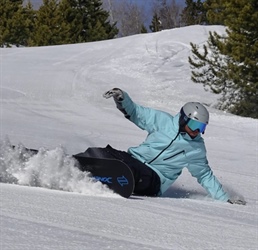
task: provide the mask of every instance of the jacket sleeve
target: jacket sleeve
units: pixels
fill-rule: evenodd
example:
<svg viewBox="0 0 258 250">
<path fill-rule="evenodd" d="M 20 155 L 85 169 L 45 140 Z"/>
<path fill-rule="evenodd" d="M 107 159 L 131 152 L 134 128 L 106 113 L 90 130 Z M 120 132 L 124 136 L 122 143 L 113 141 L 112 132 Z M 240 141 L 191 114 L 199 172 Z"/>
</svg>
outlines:
<svg viewBox="0 0 258 250">
<path fill-rule="evenodd" d="M 228 195 L 223 189 L 222 185 L 214 175 L 211 169 L 208 164 L 207 159 L 205 164 L 198 164 L 190 163 L 188 168 L 193 177 L 196 177 L 199 184 L 201 184 L 204 189 L 210 194 L 213 199 L 221 200 L 222 201 L 226 201 L 229 199 Z"/>
<path fill-rule="evenodd" d="M 119 101 L 115 100 L 117 108 L 124 114 L 124 116 L 140 128 L 149 132 L 151 132 L 159 124 L 154 121 L 157 119 L 158 112 L 156 110 L 138 105 L 138 104 L 134 103 L 127 93 L 123 91 L 123 95 L 124 97 L 123 101 Z"/>
</svg>

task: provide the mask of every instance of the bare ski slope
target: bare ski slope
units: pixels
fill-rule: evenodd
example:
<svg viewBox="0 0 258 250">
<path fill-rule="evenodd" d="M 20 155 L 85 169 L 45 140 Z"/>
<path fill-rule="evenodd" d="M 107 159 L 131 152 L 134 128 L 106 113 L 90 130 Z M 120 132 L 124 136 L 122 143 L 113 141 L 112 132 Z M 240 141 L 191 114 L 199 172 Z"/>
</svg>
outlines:
<svg viewBox="0 0 258 250">
<path fill-rule="evenodd" d="M 96 249 L 245 249 L 258 250 L 258 120 L 234 116 L 214 109 L 217 97 L 203 90 L 202 86 L 191 82 L 188 60 L 190 53 L 190 42 L 202 44 L 206 41 L 210 30 L 224 32 L 224 28 L 219 26 L 193 26 L 150 34 L 145 34 L 107 41 L 91 43 L 48 47 L 0 49 L 1 62 L 0 93 L 0 220 L 0 249 L 5 250 Z M 243 198 L 247 201 L 247 206 L 231 205 L 211 200 L 199 184 L 186 170 L 162 198 L 133 197 L 127 200 L 117 196 L 99 183 L 93 183 L 86 173 L 81 173 L 75 169 L 73 160 L 67 155 L 81 152 L 90 146 L 104 146 L 108 144 L 123 150 L 142 142 L 147 134 L 128 121 L 123 116 L 115 107 L 113 101 L 102 98 L 102 93 L 114 87 L 118 87 L 127 91 L 136 102 L 176 114 L 184 103 L 190 101 L 199 101 L 208 105 L 210 113 L 210 123 L 204 136 L 208 153 L 208 158 L 213 171 L 224 187 L 232 196 Z M 34 157 L 27 155 L 22 157 L 18 150 L 12 150 L 11 144 L 22 144 L 30 148 L 41 148 L 40 154 Z"/>
</svg>

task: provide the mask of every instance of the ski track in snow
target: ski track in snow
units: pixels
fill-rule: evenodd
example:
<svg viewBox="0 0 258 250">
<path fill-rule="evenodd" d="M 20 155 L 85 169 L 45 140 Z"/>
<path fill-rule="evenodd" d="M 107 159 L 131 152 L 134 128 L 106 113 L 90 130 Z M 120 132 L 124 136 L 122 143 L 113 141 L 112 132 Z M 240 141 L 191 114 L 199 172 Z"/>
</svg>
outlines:
<svg viewBox="0 0 258 250">
<path fill-rule="evenodd" d="M 209 31 L 225 32 L 222 26 L 192 26 L 149 34 L 145 34 L 93 43 L 33 48 L 1 49 L 0 118 L 0 250 L 101 249 L 186 249 L 258 250 L 258 122 L 254 119 L 239 117 L 222 112 L 213 108 L 218 97 L 204 91 L 202 86 L 191 82 L 188 60 L 190 53 L 190 42 L 202 44 L 206 41 Z M 78 171 L 75 167 L 76 163 L 68 156 L 83 151 L 90 146 L 103 147 L 109 144 L 116 148 L 123 150 L 141 143 L 147 134 L 128 122 L 116 108 L 112 100 L 102 99 L 102 93 L 114 87 L 118 87 L 127 91 L 134 100 L 138 103 L 176 114 L 184 103 L 193 100 L 207 104 L 211 115 L 210 123 L 204 137 L 207 148 L 209 162 L 215 174 L 230 195 L 248 201 L 246 206 L 233 205 L 211 200 L 204 190 L 186 170 L 162 198 L 153 198 L 133 196 L 129 199 L 123 199 L 98 182 L 92 181 L 89 174 Z M 34 156 L 22 153 L 24 147 L 40 149 L 40 153 Z M 11 144 L 19 145 L 18 149 L 12 149 Z"/>
<path fill-rule="evenodd" d="M 250 208 L 244 207 L 240 208 L 211 201 L 182 200 L 178 199 L 149 198 L 133 197 L 127 200 L 123 199 L 99 198 L 56 191 L 50 191 L 38 188 L 19 187 L 5 184 L 1 184 L 1 194 L 8 193 L 3 200 L 1 212 L 2 224 L 5 228 L 3 235 L 11 240 L 4 241 L 4 249 L 8 249 L 8 244 L 20 238 L 20 244 L 24 245 L 25 249 L 34 246 L 34 249 L 53 249 L 54 247 L 72 249 L 73 246 L 77 249 L 99 249 L 118 248 L 132 249 L 136 247 L 140 249 L 189 249 L 186 243 L 191 242 L 191 249 L 225 249 L 225 243 L 235 249 L 255 249 L 251 239 L 255 239 L 256 217 L 250 218 Z M 22 238 L 16 234 L 9 237 L 14 224 L 17 231 L 26 232 L 26 237 Z M 196 228 L 198 228 L 198 233 L 200 237 L 196 237 Z M 67 207 L 67 203 L 74 205 Z M 19 202 L 20 206 L 14 206 Z"/>
</svg>

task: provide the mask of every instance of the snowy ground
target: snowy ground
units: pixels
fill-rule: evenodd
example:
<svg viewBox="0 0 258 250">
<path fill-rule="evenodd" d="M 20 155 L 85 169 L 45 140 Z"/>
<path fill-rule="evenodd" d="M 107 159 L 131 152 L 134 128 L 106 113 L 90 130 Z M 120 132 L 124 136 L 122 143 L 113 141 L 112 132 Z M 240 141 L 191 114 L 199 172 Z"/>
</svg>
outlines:
<svg viewBox="0 0 258 250">
<path fill-rule="evenodd" d="M 258 120 L 239 117 L 213 109 L 217 97 L 203 90 L 202 86 L 191 82 L 188 60 L 190 53 L 190 41 L 201 45 L 207 38 L 209 30 L 223 31 L 223 27 L 193 26 L 150 34 L 145 34 L 113 40 L 93 43 L 34 48 L 0 49 L 1 64 L 0 87 L 0 226 L 0 250 L 71 249 L 229 249 L 258 249 Z M 67 155 L 81 152 L 90 146 L 105 146 L 109 144 L 116 148 L 124 150 L 143 141 L 146 134 L 125 119 L 115 107 L 113 101 L 102 98 L 102 93 L 116 86 L 127 91 L 136 102 L 176 114 L 184 103 L 190 101 L 199 101 L 208 105 L 211 116 L 210 123 L 204 136 L 210 164 L 215 174 L 225 188 L 232 196 L 243 198 L 248 202 L 246 206 L 232 205 L 211 200 L 186 170 L 162 198 L 135 197 L 124 199 L 114 194 L 101 184 L 92 182 L 87 173 L 82 173 L 76 170 L 73 160 Z M 32 158 L 28 155 L 21 156 L 22 145 L 31 148 L 41 148 L 40 153 Z M 20 149 L 12 150 L 10 144 L 21 145 Z"/>
</svg>

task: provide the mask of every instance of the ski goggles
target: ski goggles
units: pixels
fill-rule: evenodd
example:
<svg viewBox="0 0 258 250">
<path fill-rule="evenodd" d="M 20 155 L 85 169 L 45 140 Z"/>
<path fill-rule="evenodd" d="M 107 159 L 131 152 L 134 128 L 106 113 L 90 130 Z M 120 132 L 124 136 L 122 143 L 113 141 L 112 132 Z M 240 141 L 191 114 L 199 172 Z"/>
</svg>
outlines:
<svg viewBox="0 0 258 250">
<path fill-rule="evenodd" d="M 193 131 L 197 130 L 197 129 L 201 132 L 199 133 L 203 133 L 205 131 L 207 124 L 197 121 L 198 120 L 189 119 L 187 123 L 187 126 Z"/>
</svg>

